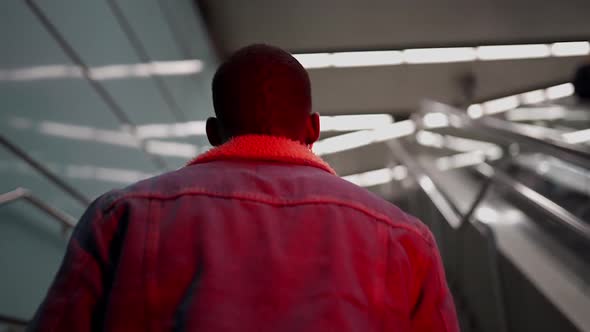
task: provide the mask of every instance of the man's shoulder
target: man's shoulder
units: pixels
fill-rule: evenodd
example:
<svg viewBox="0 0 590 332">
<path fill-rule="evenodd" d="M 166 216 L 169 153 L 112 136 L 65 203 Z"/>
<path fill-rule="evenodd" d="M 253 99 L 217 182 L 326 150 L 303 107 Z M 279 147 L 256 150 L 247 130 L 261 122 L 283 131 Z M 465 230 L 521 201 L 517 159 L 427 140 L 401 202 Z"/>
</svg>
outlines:
<svg viewBox="0 0 590 332">
<path fill-rule="evenodd" d="M 148 198 L 152 196 L 156 197 L 164 192 L 166 188 L 173 190 L 174 184 L 177 183 L 182 183 L 178 180 L 181 175 L 177 173 L 183 169 L 173 171 L 164 173 L 141 180 L 122 188 L 113 189 L 103 194 L 96 198 L 93 204 L 96 208 L 105 213 L 109 211 L 114 207 L 130 199 L 137 198 Z"/>
<path fill-rule="evenodd" d="M 367 221 L 374 221 L 385 224 L 390 228 L 401 229 L 405 230 L 412 236 L 416 236 L 424 240 L 430 245 L 432 244 L 432 236 L 426 225 L 417 218 L 407 213 L 391 202 L 362 187 L 356 185 L 340 177 L 324 172 L 311 172 L 307 183 L 310 187 L 310 193 L 309 197 L 325 203 L 340 206 L 345 209 L 353 209 L 362 213 L 367 217 Z"/>
<path fill-rule="evenodd" d="M 150 177 L 146 178 L 122 188 L 113 189 L 99 196 L 95 201 L 94 205 L 99 209 L 103 211 L 111 210 L 113 207 L 132 200 L 159 199 L 169 199 L 185 195 L 191 189 L 206 188 L 208 183 L 219 177 L 219 171 L 210 165 L 206 164 L 198 164 L 196 165 L 186 166 L 175 170 L 166 172 Z M 228 169 L 223 171 L 227 173 Z"/>
<path fill-rule="evenodd" d="M 393 228 L 403 228 L 427 240 L 431 237 L 425 225 L 420 220 L 406 213 L 392 203 L 367 190 L 337 176 L 311 166 L 289 166 L 285 170 L 284 167 L 276 164 L 230 164 L 220 162 L 192 165 L 140 181 L 122 189 L 114 190 L 103 195 L 101 206 L 105 211 L 130 200 L 160 199 L 160 200 L 172 200 L 187 195 L 218 193 L 224 197 L 234 193 L 237 200 L 250 196 L 262 197 L 268 196 L 274 202 L 279 200 L 290 203 L 309 201 L 315 204 L 330 204 L 344 209 L 353 209 L 364 214 L 368 219 L 383 223 Z M 268 181 L 261 186 L 268 189 L 270 185 L 278 188 L 287 188 L 284 192 L 265 192 L 256 188 L 255 184 Z M 228 195 L 223 195 L 224 190 L 228 190 Z"/>
</svg>

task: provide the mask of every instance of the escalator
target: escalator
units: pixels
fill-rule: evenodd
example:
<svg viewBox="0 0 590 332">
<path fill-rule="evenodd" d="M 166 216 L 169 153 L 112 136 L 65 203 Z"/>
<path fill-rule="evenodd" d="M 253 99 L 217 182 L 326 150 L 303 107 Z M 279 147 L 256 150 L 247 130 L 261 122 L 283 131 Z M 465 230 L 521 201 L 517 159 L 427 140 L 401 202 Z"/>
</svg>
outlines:
<svg viewBox="0 0 590 332">
<path fill-rule="evenodd" d="M 388 143 L 394 158 L 408 169 L 411 176 L 404 180 L 405 195 L 395 203 L 423 220 L 431 229 L 440 248 L 450 286 L 457 304 L 462 331 L 590 331 L 590 155 L 585 144 L 570 144 L 559 138 L 552 127 L 511 122 L 498 116 L 473 120 L 463 111 L 434 102 L 426 102 L 414 119 L 419 130 L 416 134 Z"/>
<path fill-rule="evenodd" d="M 581 103 L 574 96 L 553 101 L 546 102 L 520 107 L 495 115 L 496 118 L 512 122 L 543 127 L 565 133 L 573 132 L 590 128 L 590 105 L 586 103 Z"/>
</svg>

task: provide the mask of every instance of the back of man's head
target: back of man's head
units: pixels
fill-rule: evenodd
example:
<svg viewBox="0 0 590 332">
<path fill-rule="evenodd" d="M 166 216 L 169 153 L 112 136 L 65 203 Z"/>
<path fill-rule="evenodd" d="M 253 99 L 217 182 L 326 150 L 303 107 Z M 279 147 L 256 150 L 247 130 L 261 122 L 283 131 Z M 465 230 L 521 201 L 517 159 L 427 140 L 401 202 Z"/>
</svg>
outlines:
<svg viewBox="0 0 590 332">
<path fill-rule="evenodd" d="M 255 134 L 286 137 L 306 143 L 305 133 L 311 113 L 311 91 L 310 82 L 307 72 L 297 60 L 290 54 L 278 48 L 261 44 L 255 44 L 239 50 L 220 66 L 215 75 L 212 83 L 213 103 L 218 122 L 225 139 L 240 135 Z"/>
<path fill-rule="evenodd" d="M 577 69 L 573 82 L 575 93 L 577 97 L 584 101 L 590 101 L 590 62 Z"/>
</svg>

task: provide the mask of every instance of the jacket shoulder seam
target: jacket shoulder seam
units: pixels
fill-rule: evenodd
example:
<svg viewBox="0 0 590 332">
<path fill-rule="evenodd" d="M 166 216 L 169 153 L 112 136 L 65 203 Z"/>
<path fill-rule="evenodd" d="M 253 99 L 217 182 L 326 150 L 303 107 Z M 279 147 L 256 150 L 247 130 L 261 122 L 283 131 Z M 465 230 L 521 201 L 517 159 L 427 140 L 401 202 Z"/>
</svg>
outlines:
<svg viewBox="0 0 590 332">
<path fill-rule="evenodd" d="M 211 191 L 202 189 L 189 189 L 170 194 L 148 193 L 129 193 L 118 197 L 112 201 L 107 205 L 106 210 L 112 209 L 116 204 L 125 199 L 146 199 L 169 200 L 175 199 L 182 196 L 205 196 L 222 199 L 235 199 L 243 201 L 250 201 L 275 206 L 290 206 L 320 204 L 328 204 L 342 206 L 350 208 L 360 212 L 390 227 L 404 229 L 415 234 L 424 241 L 429 247 L 433 246 L 428 236 L 422 233 L 419 228 L 410 224 L 405 224 L 393 221 L 388 216 L 357 203 L 332 197 L 318 196 L 298 200 L 280 199 L 253 193 L 236 192 L 231 194 Z M 402 217 L 406 222 L 408 219 L 404 214 Z"/>
</svg>

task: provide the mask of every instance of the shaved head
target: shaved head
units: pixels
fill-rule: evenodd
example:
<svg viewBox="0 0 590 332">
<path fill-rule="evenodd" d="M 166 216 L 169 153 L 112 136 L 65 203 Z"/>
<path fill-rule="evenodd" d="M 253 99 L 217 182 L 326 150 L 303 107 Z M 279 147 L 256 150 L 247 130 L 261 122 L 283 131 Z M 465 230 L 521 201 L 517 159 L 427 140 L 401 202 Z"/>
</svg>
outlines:
<svg viewBox="0 0 590 332">
<path fill-rule="evenodd" d="M 298 61 L 289 53 L 273 46 L 259 44 L 255 44 L 239 50 L 220 66 L 215 75 L 212 82 L 213 104 L 222 135 L 226 138 L 250 134 L 281 136 L 306 143 L 310 143 L 306 133 L 311 112 L 311 88 L 308 73 Z"/>
<path fill-rule="evenodd" d="M 578 97 L 583 100 L 590 100 L 590 62 L 577 69 L 573 82 L 575 94 Z"/>
</svg>

